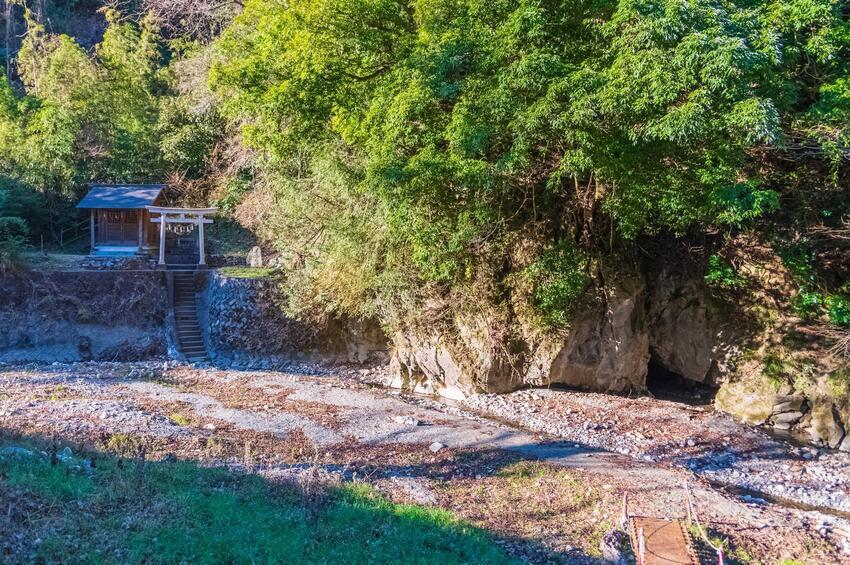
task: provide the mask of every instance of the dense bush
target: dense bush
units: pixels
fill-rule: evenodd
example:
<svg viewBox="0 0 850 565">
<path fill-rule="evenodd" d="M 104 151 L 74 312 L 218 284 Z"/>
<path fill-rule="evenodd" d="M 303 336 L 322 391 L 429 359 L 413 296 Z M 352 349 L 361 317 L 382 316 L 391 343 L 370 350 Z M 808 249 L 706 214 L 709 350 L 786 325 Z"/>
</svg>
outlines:
<svg viewBox="0 0 850 565">
<path fill-rule="evenodd" d="M 40 209 L 36 196 L 13 183 L 1 183 L 0 188 L 0 274 L 4 274 L 8 271 L 18 266 L 20 254 L 26 247 L 27 237 L 30 232 L 30 222 L 35 219 Z"/>
<path fill-rule="evenodd" d="M 848 268 L 833 250 L 848 251 L 835 232 L 850 213 L 848 172 L 850 129 L 850 14 L 839 0 L 336 0 L 246 1 L 240 15 L 209 2 L 147 2 L 123 3 L 139 12 L 102 11 L 104 34 L 84 46 L 70 37 L 51 33 L 31 18 L 10 81 L 0 80 L 0 173 L 41 195 L 54 220 L 90 181 L 175 180 L 175 193 L 189 203 L 212 202 L 284 253 L 294 311 L 418 319 L 425 310 L 496 309 L 501 317 L 531 319 L 547 328 L 566 326 L 576 307 L 606 284 L 606 271 L 635 269 L 634 257 L 678 239 L 703 252 L 706 282 L 719 292 L 742 291 L 745 281 L 719 245 L 744 231 L 786 250 L 782 256 L 797 285 L 793 304 L 806 318 L 841 324 Z M 447 320 L 452 316 L 429 313 L 428 320 Z"/>
<path fill-rule="evenodd" d="M 272 3 L 252 0 L 217 42 L 218 57 L 210 75 L 226 116 L 241 124 L 245 141 L 275 174 L 266 179 L 264 203 L 272 204 L 274 221 L 266 236 L 287 249 L 299 249 L 307 257 L 297 278 L 320 305 L 387 304 L 404 297 L 423 304 L 428 296 L 473 296 L 472 302 L 505 300 L 499 285 L 515 273 L 526 272 L 537 286 L 528 296 L 550 321 L 560 321 L 605 257 L 631 247 L 635 239 L 792 226 L 811 212 L 807 192 L 841 187 L 846 175 L 850 83 L 848 76 L 850 24 L 841 3 L 831 0 L 692 1 L 626 0 L 552 2 L 543 0 L 431 0 L 424 2 L 341 0 Z M 734 274 L 713 263 L 708 276 L 721 286 L 738 287 Z M 576 260 L 554 259 L 549 250 L 563 244 L 577 250 Z M 522 246 L 535 250 L 536 258 L 518 262 L 511 250 Z M 787 170 L 787 162 L 797 162 L 803 174 Z M 783 199 L 799 209 L 782 210 Z"/>
</svg>

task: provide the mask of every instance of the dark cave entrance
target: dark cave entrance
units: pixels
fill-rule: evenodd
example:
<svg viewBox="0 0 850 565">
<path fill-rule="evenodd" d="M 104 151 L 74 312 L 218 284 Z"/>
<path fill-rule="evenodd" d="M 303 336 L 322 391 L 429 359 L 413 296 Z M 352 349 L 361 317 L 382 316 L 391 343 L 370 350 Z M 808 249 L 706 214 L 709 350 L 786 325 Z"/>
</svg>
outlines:
<svg viewBox="0 0 850 565">
<path fill-rule="evenodd" d="M 683 376 L 668 369 L 652 354 L 650 358 L 646 382 L 647 390 L 656 398 L 694 405 L 708 405 L 712 404 L 718 388 L 716 388 L 684 378 Z"/>
</svg>

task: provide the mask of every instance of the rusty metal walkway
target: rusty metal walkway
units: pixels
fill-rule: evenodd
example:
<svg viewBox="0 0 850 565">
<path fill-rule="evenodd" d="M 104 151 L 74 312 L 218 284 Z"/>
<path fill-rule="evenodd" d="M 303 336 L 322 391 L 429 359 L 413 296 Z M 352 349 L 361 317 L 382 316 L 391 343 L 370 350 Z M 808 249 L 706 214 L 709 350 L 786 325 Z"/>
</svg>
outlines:
<svg viewBox="0 0 850 565">
<path fill-rule="evenodd" d="M 639 565 L 701 565 L 695 553 L 691 537 L 684 523 L 679 520 L 668 520 L 657 518 L 636 516 L 629 518 L 629 531 L 632 543 Z"/>
<path fill-rule="evenodd" d="M 687 507 L 687 520 L 630 515 L 628 504 L 628 493 L 624 494 L 622 523 L 629 535 L 637 565 L 700 565 L 704 563 L 714 563 L 724 565 L 724 545 L 716 545 L 711 542 L 699 520 L 689 486 L 686 481 L 683 485 L 686 493 Z M 696 541 L 691 532 L 691 526 L 698 533 L 701 540 L 716 553 L 716 557 L 698 554 Z"/>
</svg>

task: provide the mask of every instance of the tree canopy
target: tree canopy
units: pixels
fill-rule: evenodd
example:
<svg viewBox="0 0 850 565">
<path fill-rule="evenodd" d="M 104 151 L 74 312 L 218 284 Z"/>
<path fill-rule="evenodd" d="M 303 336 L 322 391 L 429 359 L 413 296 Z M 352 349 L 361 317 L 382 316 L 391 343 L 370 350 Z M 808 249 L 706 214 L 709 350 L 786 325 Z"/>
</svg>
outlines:
<svg viewBox="0 0 850 565">
<path fill-rule="evenodd" d="M 323 172 L 329 160 L 347 169 L 348 198 L 366 205 L 346 214 L 381 218 L 383 254 L 372 261 L 385 274 L 395 268 L 420 281 L 463 285 L 485 270 L 484 263 L 506 261 L 508 270 L 533 273 L 557 286 L 565 261 L 545 260 L 545 254 L 597 257 L 612 252 L 614 243 L 660 233 L 678 235 L 761 226 L 794 190 L 825 191 L 840 184 L 846 173 L 848 130 L 847 100 L 850 27 L 845 5 L 835 0 L 758 1 L 690 0 L 644 0 L 496 1 L 295 0 L 286 3 L 251 1 L 219 40 L 210 78 L 226 116 L 241 124 L 245 142 L 268 158 L 277 174 L 309 189 L 287 191 L 283 208 L 298 200 L 338 194 Z M 803 187 L 776 173 L 788 159 L 817 172 Z M 349 248 L 338 240 L 360 236 L 359 232 L 322 233 L 327 246 Z M 512 248 L 531 238 L 539 248 L 530 258 L 516 258 Z M 835 200 L 836 213 L 847 212 L 847 199 Z M 589 268 L 587 260 L 572 260 L 573 267 Z"/>
<path fill-rule="evenodd" d="M 705 263 L 712 281 L 735 281 L 717 252 L 724 239 L 746 231 L 813 256 L 838 240 L 811 235 L 846 229 L 850 117 L 850 18 L 846 3 L 836 0 L 312 0 L 226 2 L 149 0 L 99 9 L 104 28 L 90 50 L 70 36 L 51 33 L 28 11 L 24 42 L 14 61 L 15 78 L 0 82 L 0 173 L 56 206 L 73 202 L 86 182 L 176 179 L 184 198 L 215 203 L 271 245 L 293 257 L 288 279 L 296 309 L 368 314 L 419 310 L 436 301 L 456 308 L 506 304 L 511 317 L 524 312 L 548 326 L 567 324 L 571 307 L 609 271 L 624 271 L 652 241 L 708 242 Z M 832 273 L 817 284 L 826 294 L 845 295 L 847 274 L 832 261 Z"/>
</svg>

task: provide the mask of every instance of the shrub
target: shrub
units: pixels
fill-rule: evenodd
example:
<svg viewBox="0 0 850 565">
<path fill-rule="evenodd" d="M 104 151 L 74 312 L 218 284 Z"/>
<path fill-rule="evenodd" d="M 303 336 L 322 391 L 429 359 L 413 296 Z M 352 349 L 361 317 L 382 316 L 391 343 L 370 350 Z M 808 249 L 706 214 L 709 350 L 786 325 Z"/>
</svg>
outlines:
<svg viewBox="0 0 850 565">
<path fill-rule="evenodd" d="M 588 261 L 583 252 L 570 243 L 562 241 L 553 248 L 543 253 L 540 258 L 524 270 L 524 277 L 531 283 L 534 303 L 541 313 L 546 323 L 554 327 L 566 327 L 569 323 L 571 314 L 575 311 L 578 300 L 583 294 L 589 282 L 587 271 Z"/>
<path fill-rule="evenodd" d="M 829 321 L 833 324 L 841 327 L 850 328 L 850 299 L 841 295 L 833 295 L 828 297 L 826 301 L 828 312 Z"/>
<path fill-rule="evenodd" d="M 798 294 L 792 299 L 791 304 L 793 309 L 796 314 L 803 318 L 809 319 L 817 316 L 821 313 L 824 303 L 823 293 L 805 286 L 800 289 Z"/>
<path fill-rule="evenodd" d="M 26 237 L 29 231 L 28 223 L 22 218 L 16 215 L 8 215 L 13 209 L 10 205 L 12 199 L 10 198 L 11 192 L 7 190 L 0 190 L 0 274 L 4 274 L 8 271 L 15 268 L 19 265 L 20 255 L 26 246 Z"/>
<path fill-rule="evenodd" d="M 731 264 L 725 261 L 719 256 L 715 254 L 710 257 L 708 271 L 704 278 L 709 287 L 716 289 L 734 289 L 742 287 L 745 281 L 737 272 Z"/>
</svg>

